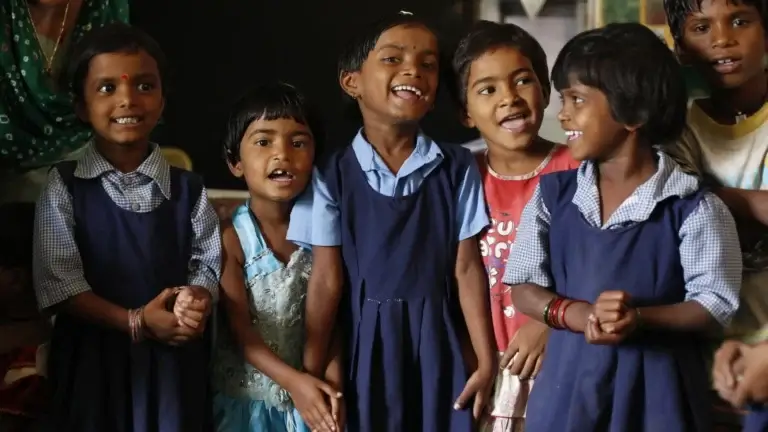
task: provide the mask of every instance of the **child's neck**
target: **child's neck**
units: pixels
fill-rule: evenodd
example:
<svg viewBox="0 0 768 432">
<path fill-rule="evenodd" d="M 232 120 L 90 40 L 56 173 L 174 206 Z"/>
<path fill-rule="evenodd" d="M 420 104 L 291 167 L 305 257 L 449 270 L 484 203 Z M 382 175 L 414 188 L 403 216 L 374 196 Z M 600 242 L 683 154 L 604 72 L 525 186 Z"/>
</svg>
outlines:
<svg viewBox="0 0 768 432">
<path fill-rule="evenodd" d="M 293 205 L 293 202 L 280 202 L 261 198 L 251 197 L 249 205 L 250 209 L 254 215 L 261 223 L 275 227 L 280 226 L 287 226 L 289 223 L 291 210 Z"/>
<path fill-rule="evenodd" d="M 757 75 L 738 88 L 732 89 L 716 89 L 711 92 L 709 103 L 709 115 L 719 122 L 725 124 L 733 124 L 737 122 L 737 117 L 742 116 L 749 116 L 759 111 L 766 102 L 768 95 L 768 79 L 765 72 Z"/>
<path fill-rule="evenodd" d="M 288 263 L 292 254 L 298 248 L 295 244 L 287 240 L 287 234 L 293 202 L 280 202 L 251 196 L 249 207 L 255 217 L 265 242 L 272 251 L 276 257 L 284 263 Z"/>
<path fill-rule="evenodd" d="M 364 137 L 374 148 L 392 173 L 396 174 L 413 151 L 415 146 L 416 137 L 418 133 L 418 124 L 388 124 L 368 122 L 364 122 L 363 133 Z"/>
<path fill-rule="evenodd" d="M 628 188 L 635 189 L 654 175 L 657 169 L 657 164 L 655 152 L 649 145 L 639 143 L 623 150 L 610 158 L 598 163 L 598 172 L 600 184 L 624 185 Z"/>
<path fill-rule="evenodd" d="M 487 155 L 488 164 L 493 171 L 500 175 L 514 177 L 529 174 L 536 170 L 549 155 L 555 144 L 540 137 L 535 137 L 533 141 L 527 147 L 520 149 L 508 149 L 498 145 L 489 145 Z"/>
<path fill-rule="evenodd" d="M 114 168 L 123 173 L 129 173 L 135 171 L 149 155 L 149 149 L 150 145 L 148 140 L 130 144 L 120 144 L 108 143 L 97 137 L 95 140 L 95 145 L 97 150 Z"/>
</svg>

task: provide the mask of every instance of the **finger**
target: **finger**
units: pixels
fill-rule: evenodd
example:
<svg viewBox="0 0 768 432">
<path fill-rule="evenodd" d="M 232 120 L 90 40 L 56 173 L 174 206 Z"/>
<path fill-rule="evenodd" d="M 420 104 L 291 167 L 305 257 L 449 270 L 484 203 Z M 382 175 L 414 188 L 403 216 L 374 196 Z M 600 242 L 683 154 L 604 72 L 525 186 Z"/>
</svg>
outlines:
<svg viewBox="0 0 768 432">
<path fill-rule="evenodd" d="M 733 365 L 738 357 L 738 352 L 734 349 L 721 351 L 716 355 L 716 357 L 714 372 L 718 379 L 722 381 L 726 388 L 732 388 L 736 385 L 735 375 L 733 372 Z"/>
<path fill-rule="evenodd" d="M 320 425 L 322 429 L 331 432 L 335 431 L 335 423 L 323 397 L 323 400 L 315 407 L 320 416 Z"/>
<path fill-rule="evenodd" d="M 618 301 L 623 303 L 627 303 L 630 299 L 630 297 L 628 293 L 624 291 L 616 290 L 606 291 L 602 292 L 598 299 L 603 300 L 609 300 Z"/>
<path fill-rule="evenodd" d="M 728 399 L 734 407 L 741 408 L 745 405 L 746 400 L 748 399 L 749 387 L 746 380 L 742 380 L 736 387 Z"/>
<path fill-rule="evenodd" d="M 485 395 L 483 391 L 479 391 L 473 396 L 475 397 L 473 407 L 473 419 L 477 420 L 482 416 L 485 406 Z"/>
<path fill-rule="evenodd" d="M 189 309 L 184 309 L 176 316 L 182 320 L 186 320 L 191 321 L 197 323 L 201 322 L 204 318 L 204 313 L 196 311 Z"/>
<path fill-rule="evenodd" d="M 320 413 L 318 413 L 316 409 L 311 409 L 308 415 L 308 426 L 314 431 L 321 431 L 326 430 L 324 426 L 321 419 Z"/>
<path fill-rule="evenodd" d="M 595 315 L 600 322 L 604 324 L 611 323 L 619 321 L 622 317 L 622 312 L 604 311 L 595 311 Z"/>
<path fill-rule="evenodd" d="M 320 390 L 328 395 L 332 401 L 340 399 L 342 397 L 342 393 L 338 391 L 328 384 L 319 380 L 318 387 Z"/>
<path fill-rule="evenodd" d="M 528 357 L 527 353 L 518 352 L 513 358 L 511 363 L 509 364 L 507 368 L 512 375 L 520 375 L 526 360 Z"/>
<path fill-rule="evenodd" d="M 501 358 L 499 362 L 500 368 L 509 368 L 514 360 L 518 352 L 518 348 L 516 344 L 513 339 L 508 346 Z"/>
<path fill-rule="evenodd" d="M 625 304 L 618 300 L 604 300 L 598 301 L 595 305 L 595 312 L 619 312 L 625 310 Z"/>
<path fill-rule="evenodd" d="M 336 425 L 337 431 L 339 428 L 339 417 L 340 405 L 339 398 L 332 397 L 330 398 L 331 410 L 331 415 L 334 421 L 335 427 Z"/>
<path fill-rule="evenodd" d="M 519 374 L 521 379 L 529 379 L 533 373 L 537 360 L 538 356 L 532 355 L 528 355 L 521 370 Z"/>
<path fill-rule="evenodd" d="M 454 409 L 459 410 L 464 408 L 467 402 L 475 392 L 474 387 L 474 382 L 472 378 L 466 383 L 466 384 L 459 396 L 456 400 L 454 404 Z"/>
<path fill-rule="evenodd" d="M 533 372 L 531 378 L 535 379 L 538 375 L 541 369 L 544 357 L 544 353 L 543 355 L 538 356 L 536 360 Z"/>
<path fill-rule="evenodd" d="M 174 290 L 170 288 L 166 288 L 151 302 L 150 303 L 158 302 L 162 304 L 170 298 L 175 294 Z"/>
</svg>

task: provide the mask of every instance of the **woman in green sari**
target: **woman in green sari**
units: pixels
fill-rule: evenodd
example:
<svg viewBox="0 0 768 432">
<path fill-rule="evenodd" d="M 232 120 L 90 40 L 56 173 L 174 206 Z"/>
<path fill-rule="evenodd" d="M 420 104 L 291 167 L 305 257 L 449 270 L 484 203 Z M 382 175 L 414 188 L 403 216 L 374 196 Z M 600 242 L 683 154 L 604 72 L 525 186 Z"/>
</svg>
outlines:
<svg viewBox="0 0 768 432">
<path fill-rule="evenodd" d="M 66 64 L 70 47 L 89 30 L 116 21 L 129 22 L 129 0 L 1 0 L 0 5 L 0 203 L 15 201 L 34 201 L 47 173 L 47 167 L 66 158 L 84 146 L 90 138 L 90 132 L 76 117 L 69 92 L 59 90 L 57 83 L 61 70 Z"/>
</svg>

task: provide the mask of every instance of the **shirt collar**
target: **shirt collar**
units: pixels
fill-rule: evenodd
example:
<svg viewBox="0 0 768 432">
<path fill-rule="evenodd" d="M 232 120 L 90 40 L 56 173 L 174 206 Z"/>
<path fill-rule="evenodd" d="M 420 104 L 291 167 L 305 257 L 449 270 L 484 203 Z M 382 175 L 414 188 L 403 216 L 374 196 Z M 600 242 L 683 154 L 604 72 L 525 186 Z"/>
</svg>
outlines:
<svg viewBox="0 0 768 432">
<path fill-rule="evenodd" d="M 135 171 L 150 178 L 155 182 L 166 199 L 170 199 L 170 167 L 157 144 L 150 143 L 150 147 L 151 151 L 149 155 Z M 101 155 L 96 148 L 95 144 L 92 141 L 79 161 L 76 169 L 74 175 L 79 178 L 88 179 L 96 178 L 111 172 L 115 172 L 121 175 L 126 175 L 131 173 L 122 174 L 116 168 Z"/>
<path fill-rule="evenodd" d="M 673 196 L 684 197 L 696 192 L 700 186 L 700 181 L 695 177 L 684 173 L 676 162 L 662 151 L 657 152 L 658 163 L 656 173 L 638 188 L 634 195 L 655 207 L 655 204 Z M 579 166 L 577 177 L 578 190 L 576 195 L 589 194 L 590 190 L 597 188 L 597 164 L 592 161 L 585 161 Z M 579 201 L 581 197 L 574 196 L 574 202 Z"/>
<path fill-rule="evenodd" d="M 352 145 L 355 155 L 363 171 L 385 170 L 390 171 L 381 157 L 363 135 L 363 131 L 361 128 L 353 140 Z M 409 158 L 418 158 L 420 164 L 439 158 L 443 158 L 443 154 L 439 147 L 428 137 L 421 132 L 419 132 L 416 138 L 416 144 L 412 154 Z"/>
</svg>

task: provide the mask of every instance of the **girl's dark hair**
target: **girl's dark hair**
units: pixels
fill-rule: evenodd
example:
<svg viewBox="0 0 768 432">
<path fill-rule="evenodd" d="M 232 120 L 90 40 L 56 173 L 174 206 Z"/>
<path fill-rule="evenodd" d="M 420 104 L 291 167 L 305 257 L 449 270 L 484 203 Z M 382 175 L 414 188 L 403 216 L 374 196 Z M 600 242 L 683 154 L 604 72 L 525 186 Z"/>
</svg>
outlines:
<svg viewBox="0 0 768 432">
<path fill-rule="evenodd" d="M 340 56 L 337 65 L 337 78 L 347 72 L 358 72 L 367 58 L 376 45 L 382 33 L 397 26 L 423 26 L 438 37 L 438 32 L 431 22 L 406 11 L 401 11 L 386 16 L 368 25 L 351 39 Z M 347 118 L 358 120 L 362 120 L 356 101 L 347 94 L 343 94 L 344 100 L 343 110 Z M 443 63 L 446 56 L 440 55 L 440 63 L 439 68 L 441 72 L 446 70 Z"/>
<path fill-rule="evenodd" d="M 672 35 L 676 45 L 679 45 L 684 35 L 684 27 L 687 17 L 693 13 L 701 11 L 701 5 L 703 0 L 664 0 L 663 4 L 668 24 Z M 768 26 L 768 7 L 766 0 L 725 0 L 733 4 L 741 4 L 754 7 L 759 12 L 762 19 L 762 25 L 765 30 Z"/>
<path fill-rule="evenodd" d="M 308 127 L 314 137 L 316 158 L 321 154 L 324 141 L 324 131 L 322 127 L 322 121 L 306 100 L 302 93 L 295 87 L 287 83 L 277 82 L 257 86 L 246 93 L 234 104 L 229 116 L 223 148 L 224 156 L 227 162 L 233 165 L 240 161 L 240 145 L 246 131 L 253 121 L 261 119 L 269 121 L 279 119 L 291 119 Z"/>
<path fill-rule="evenodd" d="M 676 140 L 681 134 L 684 127 L 687 109 L 687 92 L 681 68 L 674 54 L 656 34 L 646 26 L 636 23 L 618 23 L 581 33 L 569 41 L 559 54 L 553 67 L 552 80 L 555 88 L 560 91 L 569 87 L 575 82 L 600 90 L 606 96 L 613 117 L 617 122 L 627 125 L 641 125 L 638 132 L 642 139 L 653 145 L 660 145 Z"/>
<path fill-rule="evenodd" d="M 450 86 L 454 97 L 462 107 L 466 106 L 466 98 L 469 74 L 472 63 L 480 57 L 487 53 L 500 48 L 515 48 L 524 56 L 529 59 L 544 93 L 544 100 L 548 102 L 551 90 L 546 54 L 538 41 L 525 30 L 514 24 L 503 24 L 487 21 L 478 21 L 460 42 L 454 54 L 452 62 L 455 82 Z"/>
<path fill-rule="evenodd" d="M 94 29 L 84 35 L 82 39 L 76 44 L 71 55 L 70 60 L 64 75 L 64 87 L 71 90 L 77 102 L 82 102 L 84 95 L 84 84 L 88 73 L 91 60 L 100 54 L 115 53 L 136 53 L 143 50 L 156 61 L 159 73 L 163 95 L 167 94 L 166 80 L 168 73 L 167 59 L 156 41 L 146 33 L 135 27 L 122 23 L 112 23 L 102 27 Z"/>
<path fill-rule="evenodd" d="M 375 22 L 371 25 L 365 27 L 364 31 L 354 37 L 343 51 L 339 59 L 337 67 L 338 76 L 345 72 L 354 72 L 359 71 L 371 52 L 375 47 L 381 34 L 392 28 L 399 26 L 421 26 L 426 28 L 436 35 L 437 33 L 432 25 L 425 20 L 418 18 L 409 12 L 401 11 L 399 13 L 388 16 Z"/>
</svg>

